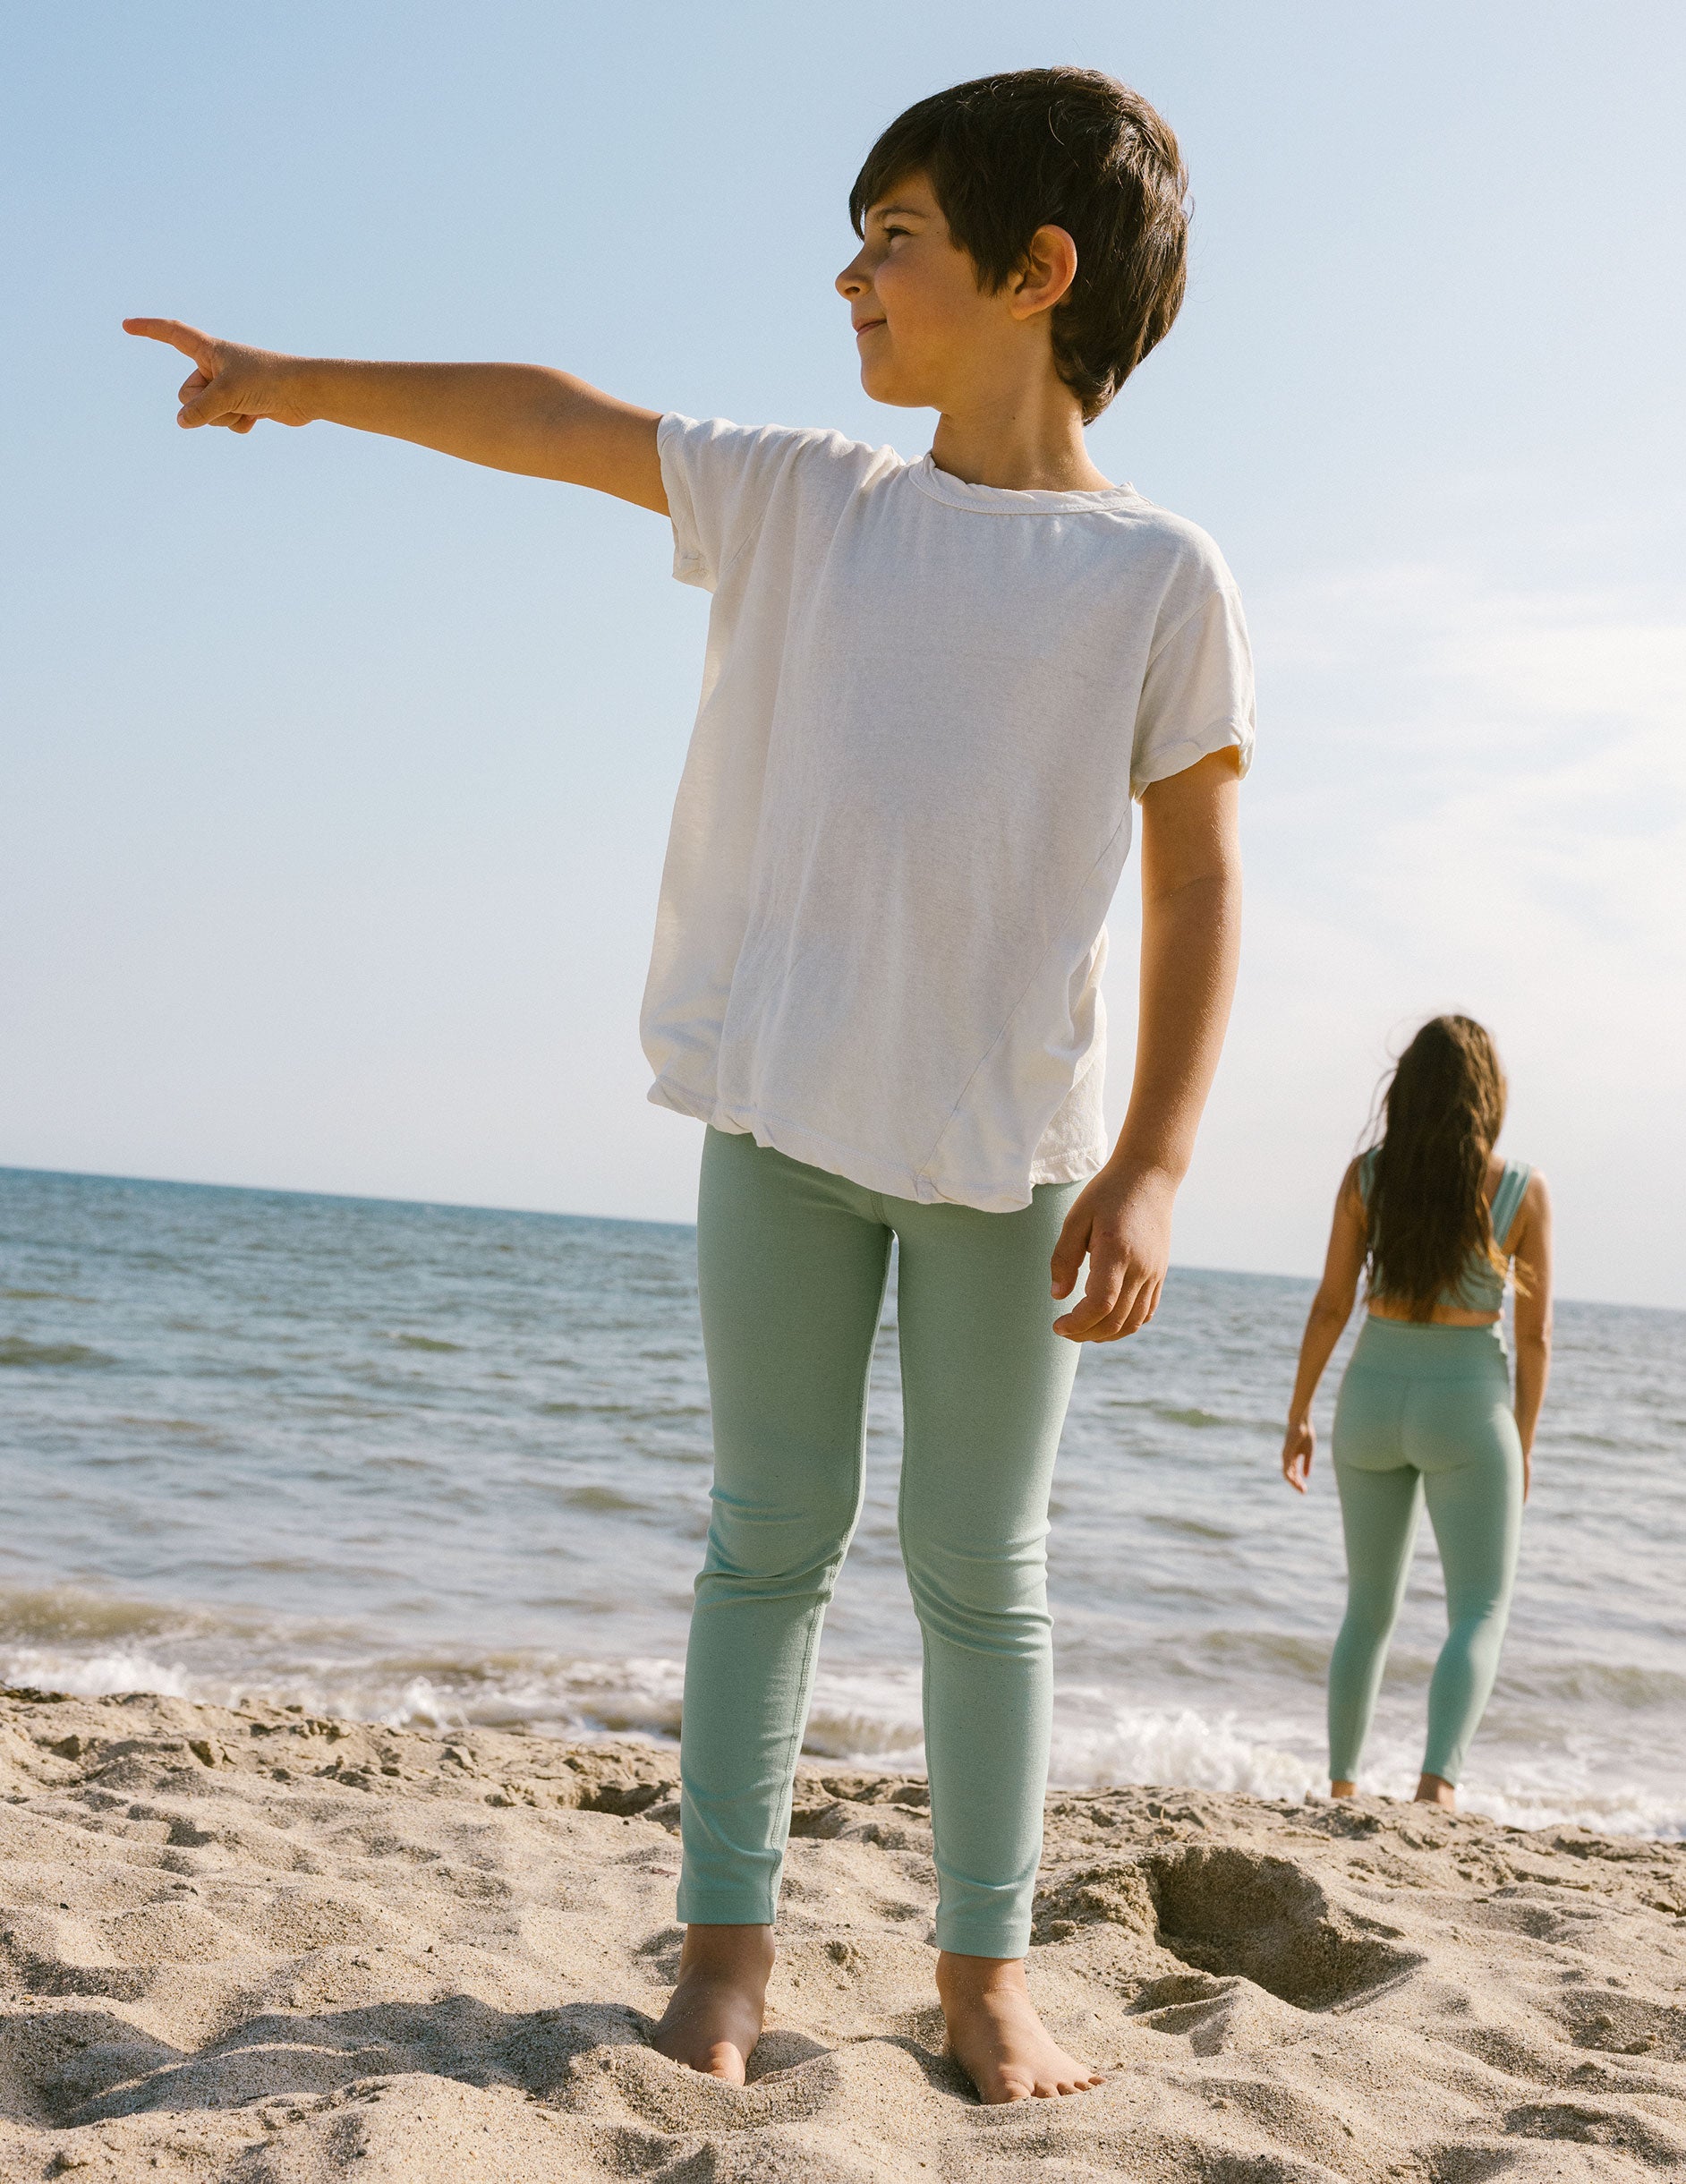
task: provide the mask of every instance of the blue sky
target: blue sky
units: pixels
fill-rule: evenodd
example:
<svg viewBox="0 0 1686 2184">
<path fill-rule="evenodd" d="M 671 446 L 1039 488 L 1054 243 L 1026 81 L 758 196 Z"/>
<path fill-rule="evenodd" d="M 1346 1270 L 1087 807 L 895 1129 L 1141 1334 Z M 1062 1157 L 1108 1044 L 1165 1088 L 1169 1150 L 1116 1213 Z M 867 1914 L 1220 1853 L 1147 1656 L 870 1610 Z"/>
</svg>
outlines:
<svg viewBox="0 0 1686 2184">
<path fill-rule="evenodd" d="M 705 601 L 668 580 L 666 526 L 646 514 L 334 431 L 179 435 L 174 358 L 123 340 L 120 316 L 154 311 L 278 347 L 345 354 L 540 358 L 661 408 L 837 427 L 919 453 L 930 421 L 867 404 L 831 276 L 848 253 L 847 187 L 876 129 L 917 95 L 984 69 L 1074 58 L 1122 73 L 1160 104 L 1183 139 L 1197 203 L 1190 295 L 1179 326 L 1093 433 L 1100 465 L 1213 531 L 1244 587 L 1259 662 L 1260 755 L 1247 792 L 1249 938 L 1233 1037 L 1179 1222 L 1178 1256 L 1196 1263 L 1307 1272 L 1389 1045 L 1435 1008 L 1467 1007 L 1494 1026 L 1514 1078 L 1510 1147 L 1553 1177 L 1569 1293 L 1686 1305 L 1686 1187 L 1669 1140 L 1686 1100 L 1686 639 L 1679 252 L 1686 195 L 1675 105 L 1686 29 L 1665 6 L 911 6 L 890 19 L 805 6 L 583 8 L 302 5 L 230 23 L 101 4 L 13 16 L 0 124 L 14 335 L 7 352 L 0 847 L 0 1162 L 634 1215 L 688 1216 L 697 1133 L 646 1105 L 635 1020 L 667 816 L 694 706 Z M 1135 916 L 1128 874 L 1114 921 L 1115 1089 L 1127 1083 Z"/>
</svg>

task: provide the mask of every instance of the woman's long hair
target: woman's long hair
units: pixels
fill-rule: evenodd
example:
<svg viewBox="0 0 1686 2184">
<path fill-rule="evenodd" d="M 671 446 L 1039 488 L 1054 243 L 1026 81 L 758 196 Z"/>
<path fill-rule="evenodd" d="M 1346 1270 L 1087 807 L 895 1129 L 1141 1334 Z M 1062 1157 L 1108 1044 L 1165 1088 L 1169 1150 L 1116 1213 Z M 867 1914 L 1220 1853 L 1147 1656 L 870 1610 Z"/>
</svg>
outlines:
<svg viewBox="0 0 1686 2184">
<path fill-rule="evenodd" d="M 1494 1244 L 1486 1185 L 1490 1156 L 1504 1117 L 1508 1088 L 1492 1037 L 1479 1023 L 1461 1015 L 1443 1015 L 1422 1025 L 1401 1056 L 1383 1095 L 1383 1121 L 1367 1194 L 1368 1285 L 1372 1297 L 1405 1310 L 1411 1320 L 1428 1321 L 1443 1291 L 1457 1291 L 1472 1258 L 1485 1260 L 1503 1275 L 1508 1264 Z"/>
</svg>

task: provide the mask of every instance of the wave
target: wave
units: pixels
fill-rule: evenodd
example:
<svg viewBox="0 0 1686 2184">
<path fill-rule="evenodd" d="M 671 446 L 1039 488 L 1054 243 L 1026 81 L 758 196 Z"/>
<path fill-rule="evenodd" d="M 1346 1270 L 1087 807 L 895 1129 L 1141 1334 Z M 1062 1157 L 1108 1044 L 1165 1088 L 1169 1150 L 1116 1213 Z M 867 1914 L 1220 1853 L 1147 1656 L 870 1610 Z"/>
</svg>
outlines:
<svg viewBox="0 0 1686 2184">
<path fill-rule="evenodd" d="M 109 1354 L 86 1345 L 72 1343 L 56 1344 L 36 1344 L 21 1337 L 0 1337 L 0 1368 L 22 1369 L 56 1368 L 104 1369 L 118 1362 Z"/>
<path fill-rule="evenodd" d="M 1240 1536 L 1240 1526 L 1167 1512 L 1147 1512 L 1137 1520 L 1143 1524 L 1154 1530 L 1202 1541 L 1228 1542 Z"/>
<path fill-rule="evenodd" d="M 136 1692 L 202 1701 L 206 1695 L 192 1688 L 192 1680 L 181 1668 L 155 1659 L 140 1649 L 124 1647 L 69 1659 L 61 1651 L 24 1647 L 0 1650 L 0 1682 L 9 1686 L 45 1690 L 81 1697 L 98 1697 Z"/>
<path fill-rule="evenodd" d="M 1521 1698 L 1552 1700 L 1555 1704 L 1636 1710 L 1659 1706 L 1678 1706 L 1686 1700 L 1686 1673 L 1639 1664 L 1568 1659 L 1537 1667 L 1503 1666 L 1496 1696 L 1500 1702 Z"/>
<path fill-rule="evenodd" d="M 0 1681 L 90 1697 L 137 1691 L 226 1705 L 245 1699 L 305 1705 L 311 1711 L 441 1731 L 479 1724 L 587 1741 L 629 1735 L 668 1745 L 677 1742 L 684 1663 L 668 1654 L 583 1659 L 514 1653 L 479 1660 L 285 1657 L 272 1642 L 232 1648 L 211 1625 L 118 1628 L 124 1609 L 109 1609 L 101 1628 L 83 1611 L 79 1642 L 19 1642 L 14 1600 L 11 1643 L 0 1642 Z M 1051 1783 L 1076 1794 L 1122 1784 L 1199 1789 L 1297 1803 L 1325 1794 L 1321 1721 L 1315 1715 L 1258 1720 L 1231 1711 L 1133 1703 L 1103 1685 L 1064 1683 L 1056 1687 Z M 1686 1837 L 1686 1800 L 1612 1775 L 1609 1753 L 1586 1745 L 1526 1753 L 1509 1745 L 1480 1765 L 1460 1791 L 1462 1808 L 1525 1830 L 1579 1824 L 1603 1833 L 1657 1838 Z M 804 1752 L 839 1764 L 915 1772 L 924 1766 L 918 1667 L 896 1663 L 823 1668 L 818 1676 Z M 1379 1728 L 1366 1766 L 1366 1791 L 1407 1800 L 1415 1787 L 1418 1761 L 1414 1741 Z"/>
<path fill-rule="evenodd" d="M 1102 1691 L 1087 1689 L 1057 1697 L 1051 1779 L 1064 1787 L 1088 1789 L 1120 1784 L 1172 1786 L 1243 1794 L 1264 1798 L 1299 1800 L 1327 1787 L 1316 1761 L 1279 1734 L 1248 1732 L 1232 1712 L 1212 1716 L 1192 1708 L 1163 1709 L 1119 1704 Z"/>
<path fill-rule="evenodd" d="M 648 1513 L 654 1506 L 648 1497 L 631 1496 L 615 1488 L 599 1484 L 586 1485 L 558 1489 L 558 1497 L 571 1507 L 609 1514 L 626 1513 Z"/>
<path fill-rule="evenodd" d="M 112 1423 L 115 1427 L 128 1430 L 167 1435 L 173 1439 L 190 1439 L 209 1446 L 234 1449 L 240 1445 L 234 1438 L 220 1429 L 190 1419 L 118 1412 L 113 1414 Z"/>
<path fill-rule="evenodd" d="M 1327 1777 L 1320 1719 L 1253 1724 L 1233 1712 L 1145 1708 L 1114 1702 L 1103 1691 L 1057 1694 L 1052 1775 L 1056 1782 L 1078 1789 L 1115 1784 L 1149 1784 L 1247 1794 L 1275 1801 L 1297 1802 L 1326 1796 Z M 1480 1753 L 1460 1792 L 1460 1808 L 1528 1830 L 1577 1824 L 1601 1833 L 1658 1838 L 1686 1837 L 1686 1801 L 1629 1781 L 1606 1779 L 1608 1754 L 1554 1753 L 1533 1762 L 1510 1749 L 1483 1765 Z M 1413 1796 L 1421 1761 L 1416 1731 L 1409 1737 L 1374 1732 L 1367 1755 L 1365 1791 L 1403 1801 Z"/>
<path fill-rule="evenodd" d="M 816 1679 L 804 1749 L 811 1756 L 890 1770 L 922 1770 L 924 1764 L 922 1713 L 922 1672 L 915 1665 L 890 1664 L 881 1668 L 821 1668 Z"/>
<path fill-rule="evenodd" d="M 1179 1632 L 1166 1642 L 1168 1650 L 1207 1671 L 1277 1671 L 1321 1690 L 1326 1676 L 1333 1634 L 1314 1636 L 1268 1628 L 1235 1628 L 1220 1625 L 1195 1633 Z"/>
<path fill-rule="evenodd" d="M 202 1630 L 233 1633 L 243 1627 L 237 1620 L 189 1616 L 154 1604 L 91 1592 L 70 1586 L 0 1590 L 0 1661 L 12 1657 L 6 1645 L 21 1641 L 28 1646 L 69 1646 L 72 1658 L 80 1658 L 80 1648 L 167 1634 L 181 1639 Z"/>
</svg>

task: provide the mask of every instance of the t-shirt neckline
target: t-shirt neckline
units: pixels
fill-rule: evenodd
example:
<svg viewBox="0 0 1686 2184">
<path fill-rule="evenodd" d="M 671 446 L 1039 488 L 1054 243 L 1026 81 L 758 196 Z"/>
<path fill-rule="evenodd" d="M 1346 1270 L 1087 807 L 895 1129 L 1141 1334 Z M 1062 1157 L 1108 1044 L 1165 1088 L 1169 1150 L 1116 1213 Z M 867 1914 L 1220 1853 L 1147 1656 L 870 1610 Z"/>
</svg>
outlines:
<svg viewBox="0 0 1686 2184">
<path fill-rule="evenodd" d="M 938 468 L 930 452 L 908 467 L 908 474 L 922 491 L 946 505 L 991 514 L 1064 514 L 1099 510 L 1109 511 L 1139 504 L 1141 497 L 1131 483 L 1094 490 L 1021 490 L 968 483 Z"/>
</svg>

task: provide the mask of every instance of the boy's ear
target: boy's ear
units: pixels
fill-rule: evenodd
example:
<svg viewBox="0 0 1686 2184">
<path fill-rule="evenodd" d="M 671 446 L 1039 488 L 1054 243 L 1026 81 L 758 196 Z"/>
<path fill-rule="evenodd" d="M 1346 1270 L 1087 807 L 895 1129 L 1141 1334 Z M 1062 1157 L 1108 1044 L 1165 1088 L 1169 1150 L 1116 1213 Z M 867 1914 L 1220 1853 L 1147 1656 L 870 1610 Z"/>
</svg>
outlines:
<svg viewBox="0 0 1686 2184">
<path fill-rule="evenodd" d="M 1064 228 L 1050 224 L 1035 229 L 1018 270 L 1009 284 L 1009 306 L 1015 319 L 1027 320 L 1055 307 L 1068 293 L 1075 278 L 1077 264 L 1077 248 L 1071 235 Z"/>
</svg>

